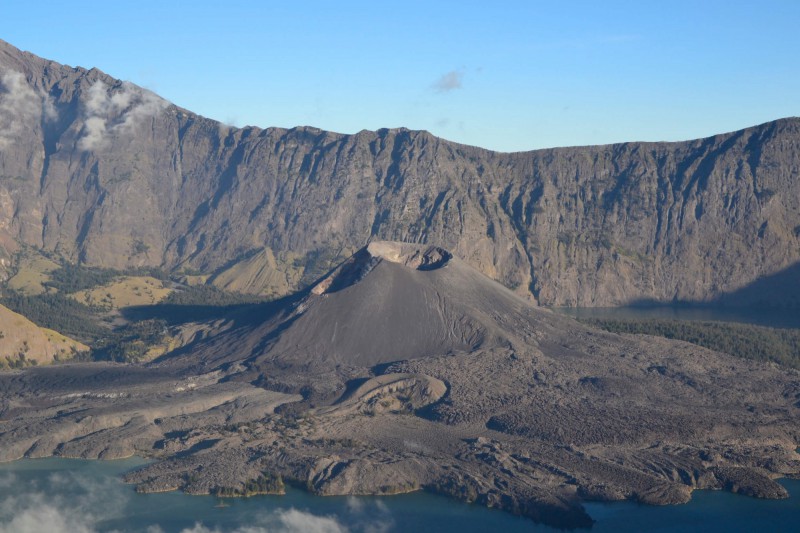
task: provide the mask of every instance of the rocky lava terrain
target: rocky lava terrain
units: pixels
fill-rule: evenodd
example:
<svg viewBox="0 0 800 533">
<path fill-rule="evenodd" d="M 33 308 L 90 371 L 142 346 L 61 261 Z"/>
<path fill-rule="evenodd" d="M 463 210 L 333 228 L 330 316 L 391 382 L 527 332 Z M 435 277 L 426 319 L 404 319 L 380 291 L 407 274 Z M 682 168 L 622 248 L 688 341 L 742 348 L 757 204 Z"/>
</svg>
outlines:
<svg viewBox="0 0 800 533">
<path fill-rule="evenodd" d="M 143 492 L 182 489 L 190 493 L 247 494 L 248 481 L 281 479 L 320 494 L 392 494 L 422 489 L 502 509 L 560 527 L 589 527 L 592 521 L 580 505 L 582 501 L 631 499 L 654 505 L 686 502 L 695 488 L 717 488 L 769 499 L 787 496 L 774 477 L 800 475 L 800 372 L 772 364 L 746 361 L 681 342 L 642 336 L 622 336 L 600 331 L 535 306 L 440 247 L 373 241 L 308 289 L 278 301 L 243 307 L 224 319 L 208 322 L 194 341 L 146 365 L 69 364 L 0 375 L 0 460 L 45 456 L 112 458 L 141 453 L 157 462 L 127 476 Z"/>
</svg>

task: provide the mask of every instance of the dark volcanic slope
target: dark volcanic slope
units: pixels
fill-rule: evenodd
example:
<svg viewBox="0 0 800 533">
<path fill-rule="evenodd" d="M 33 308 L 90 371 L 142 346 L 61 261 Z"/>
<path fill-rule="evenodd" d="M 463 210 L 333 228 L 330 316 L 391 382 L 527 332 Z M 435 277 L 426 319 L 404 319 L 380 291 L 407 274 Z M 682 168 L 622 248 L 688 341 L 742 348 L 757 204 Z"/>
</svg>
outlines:
<svg viewBox="0 0 800 533">
<path fill-rule="evenodd" d="M 425 278 L 436 276 L 432 273 L 421 273 L 383 260 L 366 279 L 356 285 L 319 297 L 319 301 L 307 302 L 308 308 L 295 318 L 278 340 L 269 350 L 279 359 L 298 364 L 326 363 L 368 367 L 392 361 L 474 349 L 483 345 L 490 333 L 482 323 L 469 315 L 456 303 L 446 302 Z M 417 283 L 421 290 L 408 290 Z"/>
<path fill-rule="evenodd" d="M 429 134 L 401 129 L 343 135 L 307 128 L 285 129 L 229 128 L 176 107 L 147 92 L 94 70 L 75 69 L 37 58 L 0 41 L 0 244 L 9 252 L 15 239 L 91 264 L 117 267 L 131 265 L 191 266 L 214 272 L 246 259 L 258 274 L 244 289 L 260 292 L 267 277 L 280 292 L 314 278 L 302 270 L 323 271 L 349 255 L 370 237 L 439 244 L 447 247 L 475 268 L 524 294 L 534 294 L 540 303 L 564 305 L 610 305 L 643 299 L 707 301 L 737 290 L 733 303 L 757 302 L 765 292 L 742 290 L 756 279 L 777 274 L 800 260 L 800 119 L 787 119 L 701 140 L 673 143 L 634 143 L 504 154 L 444 141 Z M 784 289 L 796 276 L 777 275 L 766 280 L 772 289 L 769 303 L 796 304 L 800 294 Z"/>
<path fill-rule="evenodd" d="M 243 353 L 248 354 L 247 362 L 306 368 L 327 369 L 338 367 L 369 367 L 394 361 L 466 352 L 510 345 L 515 324 L 529 320 L 528 313 L 542 313 L 501 285 L 487 278 L 441 249 L 375 241 L 335 270 L 288 308 L 274 305 L 261 316 L 258 311 L 250 311 L 243 327 L 235 327 L 213 339 L 209 345 L 194 345 L 184 358 L 212 367 L 241 360 Z M 242 346 L 246 342 L 247 350 L 231 350 L 230 345 Z"/>
</svg>

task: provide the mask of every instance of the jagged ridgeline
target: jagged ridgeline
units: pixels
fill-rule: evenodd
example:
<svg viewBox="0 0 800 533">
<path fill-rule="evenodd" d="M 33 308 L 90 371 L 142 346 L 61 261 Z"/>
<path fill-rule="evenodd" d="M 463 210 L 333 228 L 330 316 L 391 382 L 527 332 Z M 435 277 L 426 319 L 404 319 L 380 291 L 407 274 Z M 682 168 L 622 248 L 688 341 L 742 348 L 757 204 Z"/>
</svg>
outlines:
<svg viewBox="0 0 800 533">
<path fill-rule="evenodd" d="M 343 135 L 310 128 L 231 128 L 181 109 L 150 92 L 97 71 L 63 66 L 0 43 L 0 237 L 6 265 L 19 242 L 53 252 L 69 261 L 116 269 L 146 266 L 193 273 L 225 289 L 277 297 L 309 284 L 362 246 L 370 237 L 441 245 L 502 284 L 548 305 L 604 306 L 647 300 L 797 305 L 800 298 L 796 284 L 800 245 L 800 119 L 787 119 L 705 139 L 674 143 L 639 143 L 541 150 L 506 154 L 448 142 L 424 132 L 398 129 Z"/>
</svg>

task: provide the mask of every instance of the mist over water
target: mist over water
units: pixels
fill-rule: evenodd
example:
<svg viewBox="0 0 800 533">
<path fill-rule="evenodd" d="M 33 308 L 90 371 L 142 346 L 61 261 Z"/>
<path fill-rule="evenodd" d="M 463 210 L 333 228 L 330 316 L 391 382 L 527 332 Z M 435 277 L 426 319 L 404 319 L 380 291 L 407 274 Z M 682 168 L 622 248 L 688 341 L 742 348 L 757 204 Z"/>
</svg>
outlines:
<svg viewBox="0 0 800 533">
<path fill-rule="evenodd" d="M 346 532 L 381 533 L 393 531 L 483 531 L 497 527 L 505 531 L 552 531 L 522 518 L 425 494 L 415 494 L 384 498 L 358 497 L 316 497 L 297 489 L 287 489 L 286 496 L 262 496 L 245 499 L 226 499 L 224 508 L 217 507 L 220 500 L 210 496 L 191 496 L 178 492 L 154 494 L 136 494 L 133 487 L 120 482 L 121 474 L 146 462 L 137 458 L 115 461 L 89 461 L 51 458 L 19 461 L 0 466 L 0 533 L 68 532 L 89 533 L 109 531 L 159 533 L 208 533 L 215 532 L 256 533 L 335 533 Z"/>
<path fill-rule="evenodd" d="M 190 496 L 177 492 L 154 494 L 136 494 L 133 487 L 120 482 L 121 473 L 146 463 L 138 458 L 116 461 L 88 461 L 52 458 L 20 461 L 0 466 L 0 533 L 68 532 L 73 533 L 117 532 L 172 533 L 212 533 L 223 532 L 246 533 L 339 533 L 343 532 L 386 533 L 394 531 L 445 532 L 499 531 L 510 532 L 550 532 L 558 531 L 509 514 L 422 493 L 387 497 L 315 497 L 297 489 L 288 489 L 287 495 L 225 500 L 228 507 L 218 508 L 218 499 L 208 496 Z M 592 531 L 682 531 L 792 531 L 800 521 L 800 480 L 783 480 L 793 497 L 788 500 L 760 500 L 719 492 L 695 491 L 692 502 L 679 506 L 652 507 L 623 502 L 610 504 L 590 503 L 586 507 L 597 522 Z"/>
</svg>

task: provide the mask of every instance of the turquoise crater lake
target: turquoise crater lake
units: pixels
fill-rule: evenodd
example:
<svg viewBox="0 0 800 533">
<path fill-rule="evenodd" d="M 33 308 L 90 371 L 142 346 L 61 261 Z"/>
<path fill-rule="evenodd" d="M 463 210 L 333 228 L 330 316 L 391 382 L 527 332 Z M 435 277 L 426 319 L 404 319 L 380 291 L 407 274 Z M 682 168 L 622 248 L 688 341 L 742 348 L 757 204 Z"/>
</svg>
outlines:
<svg viewBox="0 0 800 533">
<path fill-rule="evenodd" d="M 74 532 L 83 533 L 112 531 L 157 533 L 258 532 L 307 532 L 334 533 L 346 531 L 373 533 L 396 531 L 470 532 L 474 531 L 547 532 L 556 530 L 505 513 L 422 493 L 385 497 L 316 497 L 296 489 L 288 489 L 286 496 L 267 496 L 226 500 L 221 508 L 219 499 L 209 496 L 190 496 L 177 492 L 154 494 L 137 494 L 132 486 L 121 483 L 121 474 L 146 462 L 137 458 L 114 461 L 91 461 L 51 458 L 18 461 L 0 465 L 0 532 Z M 597 521 L 594 532 L 667 531 L 796 531 L 800 520 L 800 480 L 781 480 L 793 496 L 786 500 L 759 500 L 722 492 L 696 491 L 691 502 L 681 506 L 651 507 L 626 502 L 587 504 L 588 512 Z"/>
</svg>

